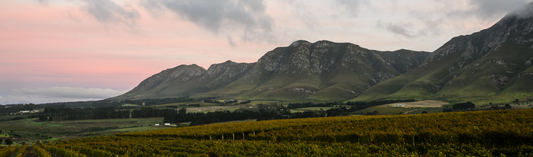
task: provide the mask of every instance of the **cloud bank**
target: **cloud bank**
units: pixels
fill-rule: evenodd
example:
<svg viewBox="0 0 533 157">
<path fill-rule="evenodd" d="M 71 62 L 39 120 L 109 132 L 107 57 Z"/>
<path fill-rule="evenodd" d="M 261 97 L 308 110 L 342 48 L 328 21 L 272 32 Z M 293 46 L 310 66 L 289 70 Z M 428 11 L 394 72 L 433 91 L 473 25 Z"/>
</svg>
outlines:
<svg viewBox="0 0 533 157">
<path fill-rule="evenodd" d="M 80 10 L 95 18 L 98 22 L 106 24 L 111 23 L 121 23 L 125 24 L 130 27 L 136 27 L 136 21 L 140 19 L 140 13 L 135 9 L 130 7 L 122 6 L 118 5 L 118 4 L 111 0 L 76 0 L 69 2 L 80 3 L 81 5 Z M 59 0 L 35 0 L 40 4 L 45 6 L 51 4 L 55 2 L 62 2 Z"/>
<path fill-rule="evenodd" d="M 406 9 L 409 14 L 410 18 L 388 19 L 377 19 L 377 27 L 388 31 L 389 32 L 405 38 L 415 38 L 427 36 L 439 36 L 444 29 L 456 29 L 472 23 L 472 21 L 477 21 L 483 23 L 492 24 L 507 14 L 514 11 L 518 15 L 524 15 L 527 9 L 518 9 L 525 6 L 530 0 L 454 0 L 445 0 L 443 1 L 434 1 L 430 2 L 426 1 L 421 1 L 420 4 L 412 3 L 404 3 L 398 7 Z M 392 16 L 397 16 L 403 14 L 398 11 L 398 15 L 389 15 Z M 432 6 L 430 8 L 420 6 Z M 394 6 L 400 4 L 400 3 L 393 5 Z"/>
<path fill-rule="evenodd" d="M 48 88 L 40 88 L 30 89 L 26 88 L 20 89 L 14 89 L 11 94 L 6 97 L 0 97 L 0 103 L 3 99 L 3 104 L 12 103 L 38 103 L 53 102 L 66 101 L 64 102 L 74 101 L 99 100 L 119 95 L 125 93 L 125 91 L 120 91 L 111 89 L 93 88 L 69 87 L 52 87 Z"/>
<path fill-rule="evenodd" d="M 470 3 L 473 6 L 475 6 L 475 9 L 466 12 L 468 15 L 468 13 L 472 13 L 479 17 L 480 18 L 485 19 L 500 18 L 501 14 L 506 14 L 517 9 L 526 5 L 526 1 L 522 0 L 471 0 Z"/>
<path fill-rule="evenodd" d="M 134 9 L 126 9 L 126 7 L 117 5 L 116 3 L 110 0 L 81 0 L 86 4 L 81 9 L 86 12 L 97 20 L 102 23 L 116 23 L 118 22 L 123 23 L 131 27 L 135 26 L 135 22 L 141 17 L 138 11 Z"/>
<path fill-rule="evenodd" d="M 335 2 L 336 2 L 348 12 L 352 15 L 355 16 L 357 16 L 361 5 L 364 4 L 370 4 L 365 0 L 335 0 Z"/>
<path fill-rule="evenodd" d="M 246 42 L 250 42 L 255 41 L 273 43 L 276 41 L 275 36 L 271 34 L 274 26 L 275 26 L 273 18 L 265 12 L 267 8 L 262 0 L 188 0 L 171 1 L 167 0 L 145 0 L 141 1 L 141 6 L 142 6 L 156 15 L 161 12 L 170 11 L 184 20 L 189 21 L 218 35 L 222 31 L 228 31 L 243 30 L 241 39 Z"/>
<path fill-rule="evenodd" d="M 523 6 L 516 10 L 511 13 L 511 15 L 513 15 L 517 16 L 521 18 L 528 18 L 533 16 L 533 2 L 525 6 Z"/>
</svg>

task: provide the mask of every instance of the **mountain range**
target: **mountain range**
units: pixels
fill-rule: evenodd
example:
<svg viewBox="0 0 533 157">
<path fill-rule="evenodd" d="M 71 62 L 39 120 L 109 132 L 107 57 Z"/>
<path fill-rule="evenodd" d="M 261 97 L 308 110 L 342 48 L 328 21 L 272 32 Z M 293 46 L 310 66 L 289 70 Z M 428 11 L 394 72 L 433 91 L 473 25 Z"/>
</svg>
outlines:
<svg viewBox="0 0 533 157">
<path fill-rule="evenodd" d="M 286 47 L 280 47 L 268 52 L 255 63 L 237 63 L 230 61 L 211 65 L 208 70 L 196 65 L 182 65 L 165 70 L 146 79 L 131 91 L 110 99 L 140 99 L 190 96 L 199 97 L 215 97 L 260 100 L 289 100 L 302 99 L 332 101 L 363 101 L 383 99 L 435 99 L 449 101 L 459 101 L 470 100 L 486 102 L 495 102 L 529 98 L 533 98 L 533 39 L 533 2 L 522 8 L 510 13 L 490 28 L 468 35 L 455 37 L 433 52 L 413 51 L 409 50 L 385 51 L 370 50 L 351 43 L 337 43 L 329 41 L 319 41 L 312 43 L 302 40 L 296 41 Z"/>
</svg>

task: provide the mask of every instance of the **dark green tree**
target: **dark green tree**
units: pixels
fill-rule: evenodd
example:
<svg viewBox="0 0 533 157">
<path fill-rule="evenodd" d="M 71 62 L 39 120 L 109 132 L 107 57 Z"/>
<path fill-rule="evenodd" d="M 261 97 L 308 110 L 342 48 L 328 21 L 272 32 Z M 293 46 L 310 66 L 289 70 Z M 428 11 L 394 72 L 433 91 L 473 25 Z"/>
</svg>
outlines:
<svg viewBox="0 0 533 157">
<path fill-rule="evenodd" d="M 4 141 L 6 145 L 10 145 L 14 143 L 13 142 L 11 138 L 6 138 Z"/>
<path fill-rule="evenodd" d="M 469 102 L 464 103 L 454 104 L 453 107 L 454 110 L 465 109 L 469 108 L 471 109 L 475 108 L 475 104 L 473 104 L 473 103 L 469 101 Z"/>
<path fill-rule="evenodd" d="M 510 106 L 510 104 L 505 104 L 505 108 L 509 109 L 513 107 Z"/>
</svg>

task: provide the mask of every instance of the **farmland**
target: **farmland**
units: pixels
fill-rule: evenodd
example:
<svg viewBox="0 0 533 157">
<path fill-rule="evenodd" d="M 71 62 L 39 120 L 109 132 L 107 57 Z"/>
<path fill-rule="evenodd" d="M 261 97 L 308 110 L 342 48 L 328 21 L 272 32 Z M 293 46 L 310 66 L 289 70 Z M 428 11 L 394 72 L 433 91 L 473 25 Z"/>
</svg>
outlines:
<svg viewBox="0 0 533 157">
<path fill-rule="evenodd" d="M 420 113 L 424 111 L 427 111 L 428 113 L 441 112 L 442 110 L 443 105 L 449 104 L 448 103 L 440 101 L 432 100 L 424 100 L 426 101 L 409 102 L 397 103 L 374 106 L 360 111 L 363 112 L 363 113 L 377 111 L 381 114 L 395 114 Z M 404 105 L 404 107 L 396 107 L 399 105 Z"/>
<path fill-rule="evenodd" d="M 154 124 L 158 123 L 163 124 L 163 118 L 148 118 L 126 119 L 89 120 L 67 121 L 40 121 L 35 118 L 29 118 L 25 119 L 0 122 L 0 127 L 3 132 L 8 135 L 16 135 L 12 136 L 15 143 L 30 142 L 49 140 L 80 138 L 89 136 L 112 135 L 122 132 L 143 131 L 166 128 L 164 127 L 154 127 Z"/>
<path fill-rule="evenodd" d="M 39 143 L 33 146 L 45 149 L 45 153 L 56 154 L 60 156 L 93 156 L 97 154 L 108 154 L 108 156 L 234 156 L 467 156 L 531 156 L 533 152 L 533 109 L 520 109 L 518 110 L 503 110 L 439 113 L 408 115 L 353 116 L 337 117 L 293 119 L 250 122 L 216 124 L 125 133 L 120 133 L 113 136 L 104 136 Z"/>
</svg>

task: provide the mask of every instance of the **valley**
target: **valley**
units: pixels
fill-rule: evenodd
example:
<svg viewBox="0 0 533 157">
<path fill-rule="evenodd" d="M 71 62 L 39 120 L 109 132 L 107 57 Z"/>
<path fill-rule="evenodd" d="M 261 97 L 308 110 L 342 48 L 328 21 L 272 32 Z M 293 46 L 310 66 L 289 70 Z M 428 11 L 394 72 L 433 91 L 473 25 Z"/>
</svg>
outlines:
<svg viewBox="0 0 533 157">
<path fill-rule="evenodd" d="M 12 104 L 0 106 L 0 157 L 24 155 L 26 149 L 33 150 L 40 156 L 388 156 L 533 156 L 533 2 L 521 8 L 508 14 L 489 28 L 471 34 L 454 37 L 433 52 L 407 50 L 385 51 L 371 50 L 352 43 L 340 43 L 324 40 L 313 42 L 298 40 L 286 46 L 274 48 L 252 63 L 237 63 L 230 60 L 222 63 L 213 64 L 206 69 L 195 64 L 181 65 L 161 71 L 145 79 L 128 92 L 104 100 L 34 104 Z"/>
</svg>

